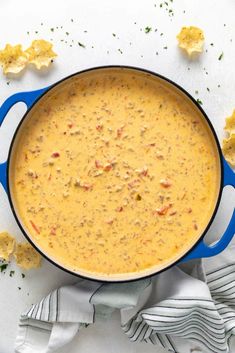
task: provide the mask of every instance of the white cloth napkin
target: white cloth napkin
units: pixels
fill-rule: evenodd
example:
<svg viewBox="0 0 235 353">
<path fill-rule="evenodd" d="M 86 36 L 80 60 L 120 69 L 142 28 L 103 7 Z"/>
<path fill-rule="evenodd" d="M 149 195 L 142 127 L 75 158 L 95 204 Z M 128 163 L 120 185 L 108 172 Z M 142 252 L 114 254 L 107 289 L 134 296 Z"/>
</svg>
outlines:
<svg viewBox="0 0 235 353">
<path fill-rule="evenodd" d="M 75 285 L 62 287 L 54 291 L 34 305 L 21 315 L 15 348 L 17 353 L 51 353 L 71 341 L 78 331 L 102 318 L 108 320 L 115 309 L 121 310 L 121 328 L 131 341 L 142 341 L 163 347 L 170 351 L 183 353 L 202 349 L 203 352 L 218 353 L 224 353 L 229 351 L 229 342 L 231 337 L 235 332 L 235 245 L 232 245 L 220 255 L 203 261 L 197 261 L 174 267 L 152 278 L 130 283 L 118 284 L 103 284 L 80 279 Z M 190 350 L 193 341 L 196 348 Z"/>
</svg>

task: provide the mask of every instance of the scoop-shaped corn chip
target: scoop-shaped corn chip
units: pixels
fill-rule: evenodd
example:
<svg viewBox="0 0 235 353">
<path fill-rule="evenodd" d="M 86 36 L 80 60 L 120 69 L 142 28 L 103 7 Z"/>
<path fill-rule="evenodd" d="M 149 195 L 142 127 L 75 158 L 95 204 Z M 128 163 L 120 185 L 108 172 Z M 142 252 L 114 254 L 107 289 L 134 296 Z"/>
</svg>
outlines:
<svg viewBox="0 0 235 353">
<path fill-rule="evenodd" d="M 14 255 L 15 258 L 18 266 L 26 270 L 27 270 L 40 267 L 41 261 L 41 255 L 28 243 L 21 243 L 17 244 L 16 249 Z"/>
<path fill-rule="evenodd" d="M 226 124 L 224 129 L 230 134 L 235 134 L 235 110 L 234 110 L 231 116 L 227 118 L 226 119 Z"/>
<path fill-rule="evenodd" d="M 20 45 L 11 46 L 10 44 L 6 44 L 5 48 L 4 49 L 0 51 L 0 65 L 2 66 L 4 75 L 5 74 L 9 74 L 10 73 L 17 74 L 21 72 L 25 67 L 28 61 L 28 58 L 26 53 L 22 50 L 22 46 L 19 44 Z"/>
<path fill-rule="evenodd" d="M 4 260 L 8 261 L 10 256 L 13 252 L 15 244 L 15 240 L 11 235 L 6 232 L 1 232 L 0 235 L 0 258 L 4 259 Z"/>
<path fill-rule="evenodd" d="M 57 55 L 52 49 L 53 45 L 49 42 L 41 39 L 42 40 L 34 40 L 31 45 L 25 52 L 28 56 L 29 63 L 35 65 L 37 69 L 41 69 L 43 67 L 48 67 Z"/>
<path fill-rule="evenodd" d="M 235 165 L 235 134 L 231 134 L 229 138 L 223 140 L 223 144 L 222 148 L 224 156 L 227 161 L 230 165 L 234 167 Z"/>
<path fill-rule="evenodd" d="M 186 51 L 186 52 L 189 56 L 193 56 L 195 54 L 200 53 L 203 51 L 204 39 L 204 35 L 203 31 L 199 28 L 192 26 L 188 27 L 182 27 L 181 31 L 180 32 L 177 36 L 178 42 L 179 47 L 184 50 Z"/>
</svg>

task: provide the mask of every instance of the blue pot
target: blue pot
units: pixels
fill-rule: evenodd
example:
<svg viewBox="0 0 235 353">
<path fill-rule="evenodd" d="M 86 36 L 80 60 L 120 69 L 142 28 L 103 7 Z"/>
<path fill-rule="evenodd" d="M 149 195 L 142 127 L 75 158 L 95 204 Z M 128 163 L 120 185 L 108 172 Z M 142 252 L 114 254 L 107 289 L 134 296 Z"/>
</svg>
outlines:
<svg viewBox="0 0 235 353">
<path fill-rule="evenodd" d="M 103 67 L 93 68 L 79 72 L 67 77 L 51 86 L 39 90 L 14 94 L 5 101 L 0 108 L 0 127 L 3 122 L 8 112 L 14 104 L 21 102 L 25 103 L 28 109 L 22 119 L 13 137 L 9 151 L 8 157 L 6 162 L 0 165 L 0 182 L 7 193 L 11 208 L 15 218 L 23 233 L 28 240 L 46 258 L 57 266 L 66 271 L 80 276 L 80 274 L 75 273 L 64 267 L 63 267 L 56 263 L 39 249 L 35 245 L 30 236 L 23 228 L 21 223 L 15 211 L 9 188 L 9 167 L 13 145 L 21 124 L 27 116 L 32 107 L 36 106 L 40 99 L 50 91 L 55 89 L 61 83 L 85 72 L 93 70 L 111 68 L 130 69 L 145 72 L 167 82 L 177 90 L 179 90 L 186 95 L 203 115 L 207 122 L 217 144 L 220 163 L 221 183 L 217 202 L 214 213 L 208 223 L 208 225 L 198 241 L 178 262 L 183 262 L 194 259 L 213 256 L 218 254 L 226 248 L 233 237 L 235 233 L 235 208 L 232 217 L 226 230 L 219 240 L 211 246 L 207 245 L 204 241 L 204 237 L 214 218 L 220 203 L 222 191 L 225 186 L 230 185 L 235 186 L 235 174 L 229 166 L 222 155 L 217 136 L 209 119 L 201 107 L 189 93 L 175 83 L 164 77 L 153 72 L 137 68 L 126 66 L 105 66 Z M 131 277 L 127 280 L 133 280 Z M 175 264 L 174 262 L 171 266 Z"/>
</svg>

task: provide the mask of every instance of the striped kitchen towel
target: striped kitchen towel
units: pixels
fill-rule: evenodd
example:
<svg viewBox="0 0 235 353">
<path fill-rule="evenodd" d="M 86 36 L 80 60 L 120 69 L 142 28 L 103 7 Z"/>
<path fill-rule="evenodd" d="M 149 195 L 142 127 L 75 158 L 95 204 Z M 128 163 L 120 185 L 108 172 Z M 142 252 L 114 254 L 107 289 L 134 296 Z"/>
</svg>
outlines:
<svg viewBox="0 0 235 353">
<path fill-rule="evenodd" d="M 152 278 L 130 283 L 114 284 L 103 284 L 80 279 L 74 286 L 66 286 L 55 290 L 21 315 L 15 349 L 19 353 L 51 353 L 71 341 L 78 331 L 101 319 L 109 319 L 114 310 L 120 310 L 123 333 L 133 342 L 144 342 L 160 346 L 169 351 L 183 353 L 197 351 L 219 353 L 229 352 L 230 339 L 235 332 L 235 244 L 216 257 L 202 261 L 193 262 L 174 267 Z"/>
</svg>

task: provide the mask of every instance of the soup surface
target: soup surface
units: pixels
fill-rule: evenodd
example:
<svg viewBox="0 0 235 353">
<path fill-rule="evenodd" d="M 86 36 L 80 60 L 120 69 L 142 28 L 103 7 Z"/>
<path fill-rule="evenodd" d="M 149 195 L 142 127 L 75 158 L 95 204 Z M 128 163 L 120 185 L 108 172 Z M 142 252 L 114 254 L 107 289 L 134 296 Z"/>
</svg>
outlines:
<svg viewBox="0 0 235 353">
<path fill-rule="evenodd" d="M 173 262 L 189 249 L 202 234 L 214 210 L 220 182 L 219 163 L 216 145 L 209 129 L 200 112 L 182 93 L 158 78 L 134 70 L 112 69 L 101 69 L 83 74 L 61 84 L 44 97 L 32 110 L 21 126 L 15 145 L 11 162 L 11 192 L 16 209 L 23 225 L 36 245 L 59 264 L 81 274 L 121 278 L 129 274 L 139 274 L 160 269 Z"/>
</svg>

